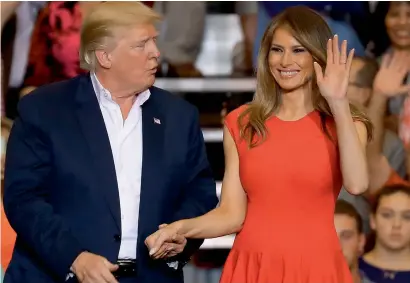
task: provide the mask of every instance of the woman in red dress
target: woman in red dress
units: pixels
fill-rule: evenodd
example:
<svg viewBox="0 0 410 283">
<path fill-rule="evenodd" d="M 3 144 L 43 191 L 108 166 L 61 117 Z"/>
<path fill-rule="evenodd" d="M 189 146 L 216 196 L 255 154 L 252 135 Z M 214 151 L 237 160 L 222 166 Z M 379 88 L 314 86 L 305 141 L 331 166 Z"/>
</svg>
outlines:
<svg viewBox="0 0 410 283">
<path fill-rule="evenodd" d="M 257 282 L 264 283 L 353 283 L 348 266 L 342 253 L 333 223 L 334 205 L 343 184 L 351 194 L 362 194 L 367 188 L 369 183 L 366 160 L 366 146 L 372 131 L 371 124 L 364 114 L 349 104 L 346 94 L 350 69 L 354 51 L 347 52 L 347 42 L 343 41 L 340 48 L 337 35 L 332 36 L 330 29 L 320 15 L 310 9 L 298 6 L 287 9 L 274 20 L 267 29 L 262 41 L 258 62 L 256 94 L 252 102 L 233 111 L 226 118 L 224 130 L 225 169 L 220 206 L 200 217 L 178 221 L 168 225 L 162 225 L 159 230 L 145 240 L 153 258 L 173 257 L 177 252 L 171 242 L 176 233 L 189 238 L 211 238 L 238 232 L 232 249 L 224 267 L 221 283 L 231 283 Z M 186 189 L 196 189 L 194 185 Z"/>
</svg>

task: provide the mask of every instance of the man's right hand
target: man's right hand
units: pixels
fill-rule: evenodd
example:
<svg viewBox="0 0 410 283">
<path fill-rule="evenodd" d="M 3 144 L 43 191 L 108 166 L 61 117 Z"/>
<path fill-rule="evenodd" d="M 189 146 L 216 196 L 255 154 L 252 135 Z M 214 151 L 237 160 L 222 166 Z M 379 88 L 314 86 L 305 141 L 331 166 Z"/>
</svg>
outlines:
<svg viewBox="0 0 410 283">
<path fill-rule="evenodd" d="M 115 265 L 111 263 L 105 258 L 101 256 L 87 252 L 82 252 L 76 259 L 73 264 L 71 269 L 77 278 L 80 283 L 118 283 L 112 273 L 118 269 L 118 265 Z"/>
</svg>

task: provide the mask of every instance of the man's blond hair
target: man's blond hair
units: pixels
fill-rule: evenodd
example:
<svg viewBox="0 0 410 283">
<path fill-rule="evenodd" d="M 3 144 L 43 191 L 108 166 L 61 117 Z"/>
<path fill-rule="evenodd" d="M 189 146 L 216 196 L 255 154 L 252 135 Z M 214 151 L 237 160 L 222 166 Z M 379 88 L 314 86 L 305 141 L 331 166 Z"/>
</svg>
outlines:
<svg viewBox="0 0 410 283">
<path fill-rule="evenodd" d="M 118 29 L 130 27 L 139 24 L 155 24 L 161 20 L 161 16 L 152 10 L 152 9 L 140 2 L 134 1 L 126 2 L 104 2 L 99 4 L 91 11 L 85 15 L 83 22 L 81 32 L 80 55 L 80 66 L 84 69 L 94 72 L 97 64 L 97 59 L 95 55 L 95 50 L 106 50 L 111 43 L 112 43 Z"/>
</svg>

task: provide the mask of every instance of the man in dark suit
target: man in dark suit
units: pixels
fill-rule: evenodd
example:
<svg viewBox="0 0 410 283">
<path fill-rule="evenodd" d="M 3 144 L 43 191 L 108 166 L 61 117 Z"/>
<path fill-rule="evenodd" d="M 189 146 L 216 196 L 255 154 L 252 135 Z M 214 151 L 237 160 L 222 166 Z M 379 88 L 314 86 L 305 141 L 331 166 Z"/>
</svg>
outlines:
<svg viewBox="0 0 410 283">
<path fill-rule="evenodd" d="M 5 274 L 4 283 L 51 283 L 64 282 L 103 283 L 107 282 L 170 283 L 183 281 L 182 267 L 202 242 L 176 238 L 169 246 L 169 258 L 165 260 L 152 260 L 144 243 L 145 238 L 157 230 L 160 224 L 202 215 L 217 205 L 215 185 L 207 158 L 196 108 L 167 92 L 153 86 L 159 53 L 155 43 L 157 34 L 153 24 L 160 18 L 151 9 L 138 2 L 106 2 L 99 5 L 85 17 L 81 36 L 80 57 L 82 65 L 91 72 L 70 80 L 41 87 L 22 99 L 19 105 L 19 118 L 15 121 L 9 140 L 6 159 L 4 203 L 6 215 L 17 236 L 13 257 Z"/>
</svg>

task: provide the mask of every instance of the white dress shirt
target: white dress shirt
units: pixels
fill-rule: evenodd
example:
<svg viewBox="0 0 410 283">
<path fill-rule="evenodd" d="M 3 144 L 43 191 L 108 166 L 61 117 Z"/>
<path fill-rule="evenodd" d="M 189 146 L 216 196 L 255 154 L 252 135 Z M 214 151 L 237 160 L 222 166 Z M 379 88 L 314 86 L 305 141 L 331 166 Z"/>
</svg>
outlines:
<svg viewBox="0 0 410 283">
<path fill-rule="evenodd" d="M 124 121 L 119 105 L 112 98 L 110 92 L 101 85 L 94 73 L 91 73 L 91 79 L 99 104 L 108 134 L 114 160 L 120 199 L 121 213 L 121 243 L 118 258 L 123 259 L 136 259 L 137 242 L 138 232 L 138 224 L 141 184 L 142 160 L 142 114 L 141 105 L 149 99 L 151 91 L 147 90 L 137 96 L 127 117 Z"/>
</svg>

